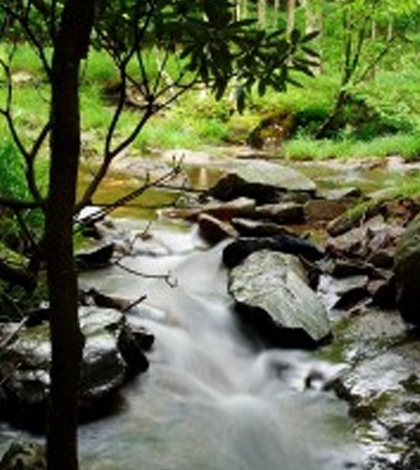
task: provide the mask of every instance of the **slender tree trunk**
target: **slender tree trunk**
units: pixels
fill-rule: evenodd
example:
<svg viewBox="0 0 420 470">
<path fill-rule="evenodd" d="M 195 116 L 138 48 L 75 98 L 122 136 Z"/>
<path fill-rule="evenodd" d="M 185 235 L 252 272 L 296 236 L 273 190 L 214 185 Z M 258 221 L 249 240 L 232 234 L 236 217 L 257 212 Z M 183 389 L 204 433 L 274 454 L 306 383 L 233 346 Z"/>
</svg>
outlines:
<svg viewBox="0 0 420 470">
<path fill-rule="evenodd" d="M 371 39 L 373 43 L 375 43 L 377 39 L 377 23 L 375 18 L 373 18 L 371 24 Z M 377 71 L 377 64 L 372 64 L 372 66 L 369 74 L 369 78 L 374 81 L 376 79 Z"/>
<path fill-rule="evenodd" d="M 265 28 L 266 27 L 267 13 L 267 0 L 258 0 L 258 22 L 261 28 Z"/>
<path fill-rule="evenodd" d="M 78 321 L 77 308 L 77 279 L 74 264 L 72 235 L 80 144 L 80 128 L 78 86 L 80 60 L 87 54 L 93 20 L 94 0 L 66 0 L 64 7 L 60 30 L 54 45 L 52 76 L 51 140 L 50 144 L 51 152 L 50 182 L 46 218 L 46 251 L 50 305 L 52 313 L 51 320 L 52 363 L 51 372 L 50 410 L 48 422 L 47 446 L 48 470 L 78 470 L 77 449 L 77 418 L 80 364 L 83 343 Z"/>
<path fill-rule="evenodd" d="M 287 14 L 287 33 L 289 36 L 295 27 L 295 16 L 296 4 L 296 0 L 287 0 L 286 12 Z"/>
<path fill-rule="evenodd" d="M 273 27 L 276 28 L 278 24 L 278 20 L 280 12 L 280 0 L 274 0 L 273 3 Z"/>
<path fill-rule="evenodd" d="M 312 72 L 316 75 L 320 74 L 322 70 L 321 53 L 321 46 L 320 44 L 323 32 L 323 22 L 322 7 L 320 4 L 319 0 L 316 1 L 312 0 L 302 0 L 300 4 L 304 7 L 305 15 L 305 29 L 306 35 L 316 31 L 318 32 L 318 35 L 314 42 L 310 45 L 315 45 L 315 47 L 319 53 L 320 57 L 318 61 L 317 60 L 318 64 L 311 67 Z M 313 57 L 308 57 L 312 60 L 314 60 Z"/>
</svg>

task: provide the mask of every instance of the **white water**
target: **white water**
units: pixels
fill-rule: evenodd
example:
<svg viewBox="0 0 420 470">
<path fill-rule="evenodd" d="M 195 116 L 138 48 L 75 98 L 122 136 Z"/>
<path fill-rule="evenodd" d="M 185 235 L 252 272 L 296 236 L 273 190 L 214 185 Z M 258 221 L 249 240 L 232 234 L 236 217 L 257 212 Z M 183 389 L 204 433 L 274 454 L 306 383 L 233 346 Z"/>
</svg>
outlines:
<svg viewBox="0 0 420 470">
<path fill-rule="evenodd" d="M 310 371 L 317 370 L 327 377 L 334 373 L 334 368 L 315 360 L 311 354 L 297 351 L 255 350 L 237 328 L 231 311 L 232 305 L 226 289 L 227 274 L 220 262 L 222 246 L 207 251 L 193 250 L 197 240 L 193 233 L 176 233 L 163 231 L 147 242 L 137 242 L 134 247 L 138 256 L 125 258 L 120 261 L 132 269 L 151 274 L 170 274 L 172 286 L 162 279 L 148 279 L 131 274 L 117 267 L 83 276 L 80 283 L 85 287 L 96 287 L 102 292 L 135 300 L 146 293 L 148 299 L 129 313 L 130 321 L 146 326 L 156 337 L 153 351 L 148 355 L 151 365 L 149 371 L 126 388 L 124 407 L 118 415 L 80 427 L 80 450 L 82 470 L 341 470 L 356 462 L 355 449 L 349 444 L 344 407 L 331 395 L 315 390 L 305 391 L 304 381 Z M 0 450 L 5 450 L 8 441 L 18 436 L 12 429 L 0 427 Z"/>
<path fill-rule="evenodd" d="M 343 468 L 355 459 L 346 442 L 344 410 L 332 396 L 320 391 L 304 391 L 304 379 L 314 367 L 327 375 L 333 372 L 328 366 L 315 361 L 308 353 L 278 350 L 256 351 L 242 335 L 234 321 L 226 285 L 227 275 L 220 262 L 222 246 L 206 251 L 187 253 L 194 243 L 193 234 L 185 234 L 169 241 L 177 250 L 167 249 L 167 238 L 164 234 L 159 244 L 158 256 L 139 255 L 121 260 L 125 266 L 148 274 L 170 273 L 175 288 L 162 279 L 144 279 L 114 267 L 100 274 L 85 276 L 82 281 L 86 287 L 95 287 L 106 293 L 134 299 L 146 293 L 148 299 L 129 314 L 131 320 L 147 327 L 156 337 L 154 348 L 149 357 L 151 364 L 150 370 L 127 389 L 125 409 L 117 416 L 82 427 L 80 437 L 83 466 L 84 470 L 127 470 L 143 468 L 149 470 L 318 470 Z M 138 250 L 143 253 L 146 247 L 143 242 Z"/>
</svg>

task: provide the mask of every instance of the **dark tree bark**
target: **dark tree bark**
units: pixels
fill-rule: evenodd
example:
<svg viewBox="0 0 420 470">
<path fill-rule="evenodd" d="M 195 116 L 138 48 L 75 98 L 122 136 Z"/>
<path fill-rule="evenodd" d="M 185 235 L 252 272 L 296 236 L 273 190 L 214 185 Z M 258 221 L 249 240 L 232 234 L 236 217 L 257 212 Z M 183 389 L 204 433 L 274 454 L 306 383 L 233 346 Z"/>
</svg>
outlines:
<svg viewBox="0 0 420 470">
<path fill-rule="evenodd" d="M 87 55 L 94 14 L 94 0 L 66 0 L 59 32 L 55 41 L 52 70 L 51 150 L 50 182 L 46 216 L 46 251 L 51 317 L 52 366 L 51 371 L 51 398 L 47 440 L 48 470 L 74 470 L 78 469 L 77 448 L 77 415 L 80 367 L 83 343 L 77 316 L 77 278 L 74 264 L 72 235 L 80 145 L 80 125 L 78 87 L 80 61 Z"/>
</svg>

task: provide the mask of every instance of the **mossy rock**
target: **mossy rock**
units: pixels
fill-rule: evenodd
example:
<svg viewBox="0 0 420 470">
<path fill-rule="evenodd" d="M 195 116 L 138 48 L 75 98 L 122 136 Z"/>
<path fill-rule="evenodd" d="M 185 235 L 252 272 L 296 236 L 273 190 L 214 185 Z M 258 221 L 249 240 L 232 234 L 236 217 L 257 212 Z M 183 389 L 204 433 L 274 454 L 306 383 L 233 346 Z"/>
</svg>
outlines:
<svg viewBox="0 0 420 470">
<path fill-rule="evenodd" d="M 290 137 L 295 126 L 295 120 L 292 113 L 285 111 L 279 111 L 271 114 L 262 119 L 256 127 L 251 132 L 246 142 L 253 148 L 261 149 L 266 146 L 275 146 L 277 147 L 281 145 L 283 141 Z"/>
</svg>

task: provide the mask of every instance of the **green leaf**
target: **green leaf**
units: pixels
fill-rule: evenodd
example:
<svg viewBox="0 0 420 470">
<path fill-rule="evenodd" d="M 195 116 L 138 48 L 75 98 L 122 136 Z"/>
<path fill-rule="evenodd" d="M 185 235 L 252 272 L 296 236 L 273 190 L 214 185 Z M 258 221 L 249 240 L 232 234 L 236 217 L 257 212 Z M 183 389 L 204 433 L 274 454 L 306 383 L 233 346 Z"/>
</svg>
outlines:
<svg viewBox="0 0 420 470">
<path fill-rule="evenodd" d="M 306 43 L 311 41 L 316 38 L 320 35 L 320 32 L 318 31 L 313 31 L 302 37 L 300 41 L 302 43 Z"/>
</svg>

